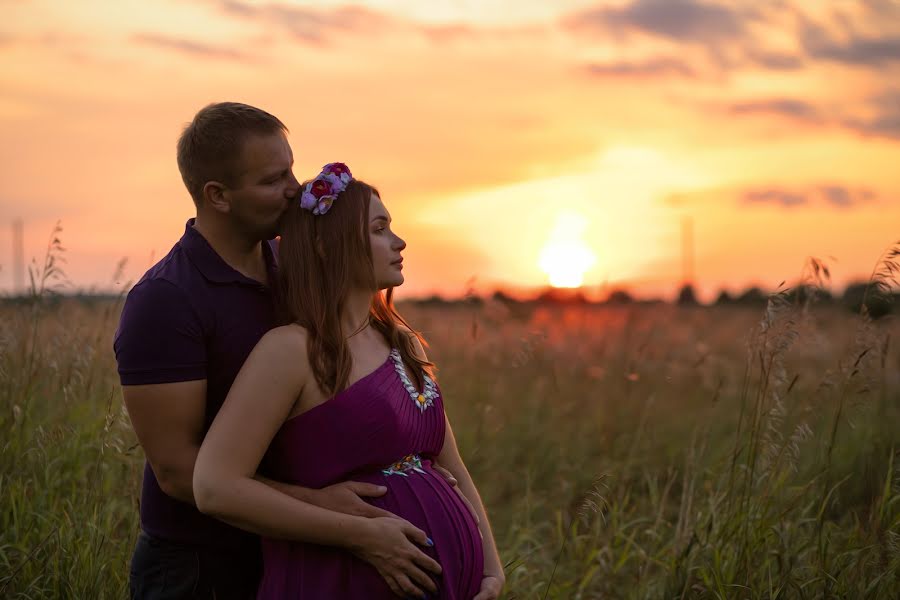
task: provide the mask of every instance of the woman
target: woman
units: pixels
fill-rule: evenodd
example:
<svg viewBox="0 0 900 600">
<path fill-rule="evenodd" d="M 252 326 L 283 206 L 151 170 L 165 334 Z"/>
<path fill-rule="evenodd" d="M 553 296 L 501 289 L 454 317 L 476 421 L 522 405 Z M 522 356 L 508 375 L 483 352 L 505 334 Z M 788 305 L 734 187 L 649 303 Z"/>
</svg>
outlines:
<svg viewBox="0 0 900 600">
<path fill-rule="evenodd" d="M 391 304 L 391 288 L 403 283 L 401 253 L 406 243 L 391 231 L 391 218 L 374 188 L 353 178 L 345 164 L 331 163 L 309 183 L 283 217 L 280 251 L 280 301 L 287 324 L 266 334 L 246 361 L 201 448 L 194 472 L 195 497 L 200 510 L 263 535 L 264 572 L 258 598 L 353 598 L 436 597 L 454 600 L 491 600 L 498 597 L 505 578 L 482 502 L 459 454 L 420 334 L 413 332 Z M 316 489 L 349 479 L 386 486 L 387 494 L 366 500 L 397 517 L 366 518 L 340 514 L 308 506 L 254 479 L 257 469 L 270 478 Z M 371 556 L 364 542 L 372 536 L 401 536 L 404 551 L 391 556 Z M 458 480 L 458 491 L 432 468 L 435 459 Z"/>
</svg>

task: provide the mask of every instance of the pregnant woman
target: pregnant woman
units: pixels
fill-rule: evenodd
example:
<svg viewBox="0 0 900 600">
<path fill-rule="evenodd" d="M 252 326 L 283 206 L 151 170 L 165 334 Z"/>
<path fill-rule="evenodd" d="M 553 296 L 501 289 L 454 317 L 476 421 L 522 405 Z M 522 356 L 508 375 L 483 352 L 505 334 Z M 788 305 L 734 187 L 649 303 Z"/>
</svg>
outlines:
<svg viewBox="0 0 900 600">
<path fill-rule="evenodd" d="M 352 177 L 345 164 L 332 163 L 301 189 L 301 196 L 284 213 L 280 246 L 279 299 L 286 324 L 267 333 L 247 359 L 201 448 L 194 472 L 195 496 L 199 509 L 263 536 L 264 573 L 258 593 L 259 599 L 306 598 L 388 599 L 398 597 L 493 600 L 498 597 L 505 578 L 482 501 L 460 456 L 444 408 L 444 399 L 418 333 L 413 332 L 392 305 L 391 290 L 403 282 L 401 253 L 406 243 L 391 231 L 391 219 L 376 189 Z M 374 518 L 335 513 L 307 505 L 254 479 L 257 471 L 272 479 L 319 489 L 348 479 L 386 487 L 385 495 L 365 500 L 386 512 Z M 373 536 L 394 536 L 405 551 L 385 557 L 369 554 Z M 456 489 L 433 469 L 432 460 L 449 470 L 459 482 Z"/>
</svg>

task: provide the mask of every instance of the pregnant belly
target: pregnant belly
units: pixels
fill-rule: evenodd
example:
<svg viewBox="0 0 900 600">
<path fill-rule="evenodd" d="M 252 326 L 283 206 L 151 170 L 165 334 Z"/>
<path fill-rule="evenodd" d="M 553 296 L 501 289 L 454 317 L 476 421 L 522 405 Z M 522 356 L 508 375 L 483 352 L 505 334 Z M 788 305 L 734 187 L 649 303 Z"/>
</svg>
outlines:
<svg viewBox="0 0 900 600">
<path fill-rule="evenodd" d="M 386 486 L 389 491 L 382 497 L 369 499 L 370 503 L 393 513 L 426 532 L 434 544 L 433 548 L 422 548 L 425 552 L 437 560 L 443 568 L 443 583 L 456 589 L 443 591 L 446 598 L 470 598 L 477 594 L 483 575 L 483 556 L 482 537 L 471 511 L 459 494 L 442 475 L 434 470 L 430 460 L 408 457 L 377 474 L 363 476 L 355 479 Z"/>
<path fill-rule="evenodd" d="M 430 460 L 417 457 L 380 471 L 354 475 L 348 479 L 386 486 L 388 491 L 382 497 L 365 499 L 371 504 L 388 511 L 422 529 L 434 543 L 434 547 L 419 546 L 424 551 L 442 566 L 442 575 L 435 578 L 441 600 L 471 600 L 478 592 L 483 575 L 483 553 L 482 538 L 472 513 L 457 491 L 432 466 Z M 340 597 L 395 598 L 374 568 L 345 550 L 314 545 L 263 539 L 264 573 L 258 597 L 263 599 L 288 597 Z"/>
</svg>

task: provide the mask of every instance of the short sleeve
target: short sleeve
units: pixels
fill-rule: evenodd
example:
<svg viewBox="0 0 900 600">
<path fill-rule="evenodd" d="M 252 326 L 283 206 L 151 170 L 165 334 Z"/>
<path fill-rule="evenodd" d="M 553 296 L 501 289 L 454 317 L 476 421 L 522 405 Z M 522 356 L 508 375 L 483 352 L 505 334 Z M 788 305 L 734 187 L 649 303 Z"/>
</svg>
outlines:
<svg viewBox="0 0 900 600">
<path fill-rule="evenodd" d="M 190 301 L 186 293 L 174 284 L 164 279 L 150 279 L 140 283 L 131 290 L 125 302 L 113 344 L 122 385 L 134 385 L 168 383 L 205 379 L 207 360 L 202 321 Z"/>
</svg>

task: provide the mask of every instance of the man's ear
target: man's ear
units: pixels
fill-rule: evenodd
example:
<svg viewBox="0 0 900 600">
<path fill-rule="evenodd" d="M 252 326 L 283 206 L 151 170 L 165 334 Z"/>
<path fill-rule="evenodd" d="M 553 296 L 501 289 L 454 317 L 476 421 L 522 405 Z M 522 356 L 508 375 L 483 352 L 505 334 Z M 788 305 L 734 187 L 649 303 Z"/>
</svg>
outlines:
<svg viewBox="0 0 900 600">
<path fill-rule="evenodd" d="M 228 196 L 228 188 L 222 183 L 215 181 L 207 181 L 203 188 L 203 195 L 205 203 L 218 212 L 226 213 L 230 213 L 230 200 Z"/>
</svg>

